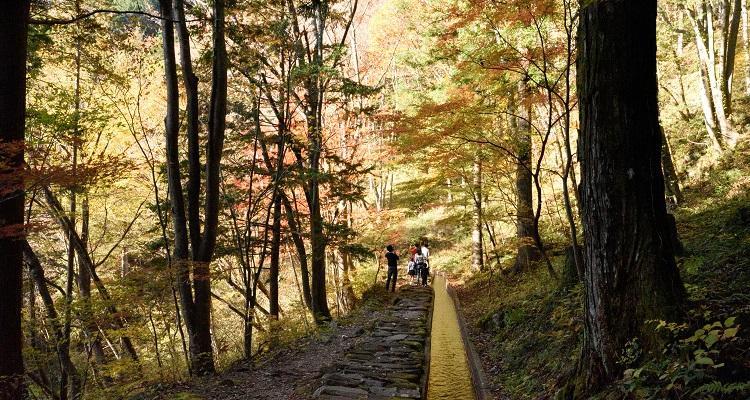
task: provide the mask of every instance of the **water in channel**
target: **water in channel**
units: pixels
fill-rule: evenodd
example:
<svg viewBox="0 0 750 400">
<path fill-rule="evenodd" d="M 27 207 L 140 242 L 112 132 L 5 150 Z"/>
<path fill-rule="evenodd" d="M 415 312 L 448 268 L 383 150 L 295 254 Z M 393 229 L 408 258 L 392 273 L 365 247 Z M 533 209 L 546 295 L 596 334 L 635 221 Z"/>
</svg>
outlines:
<svg viewBox="0 0 750 400">
<path fill-rule="evenodd" d="M 427 395 L 428 400 L 450 399 L 461 400 L 474 400 L 475 396 L 472 383 L 471 374 L 459 325 L 456 309 L 453 301 L 447 291 L 445 278 L 436 273 L 433 281 L 434 295 L 434 306 L 432 322 L 429 377 Z"/>
</svg>

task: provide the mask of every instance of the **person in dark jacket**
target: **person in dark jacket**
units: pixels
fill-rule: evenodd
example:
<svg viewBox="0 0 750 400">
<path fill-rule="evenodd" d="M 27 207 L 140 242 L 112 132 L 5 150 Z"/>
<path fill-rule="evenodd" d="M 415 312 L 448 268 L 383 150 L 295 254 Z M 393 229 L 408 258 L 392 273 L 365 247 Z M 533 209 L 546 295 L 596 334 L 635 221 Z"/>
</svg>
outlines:
<svg viewBox="0 0 750 400">
<path fill-rule="evenodd" d="M 399 257 L 394 250 L 393 246 L 389 244 L 386 248 L 387 252 L 384 254 L 387 260 L 388 268 L 387 273 L 386 288 L 387 290 L 391 287 L 390 291 L 395 292 L 396 283 L 398 270 L 397 265 Z"/>
<path fill-rule="evenodd" d="M 429 265 L 428 258 L 423 254 L 421 249 L 418 249 L 414 261 L 418 274 L 417 276 L 419 281 L 421 277 L 421 285 L 426 287 L 429 275 Z"/>
</svg>

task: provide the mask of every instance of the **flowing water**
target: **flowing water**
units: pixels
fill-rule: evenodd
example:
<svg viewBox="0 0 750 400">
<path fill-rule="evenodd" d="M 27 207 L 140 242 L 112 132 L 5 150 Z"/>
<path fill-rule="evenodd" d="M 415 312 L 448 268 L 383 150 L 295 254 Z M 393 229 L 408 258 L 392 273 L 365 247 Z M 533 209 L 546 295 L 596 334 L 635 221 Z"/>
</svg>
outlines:
<svg viewBox="0 0 750 400">
<path fill-rule="evenodd" d="M 460 400 L 474 400 L 475 396 L 472 383 L 471 374 L 459 325 L 456 309 L 453 301 L 447 291 L 445 277 L 436 274 L 433 281 L 434 295 L 434 307 L 432 321 L 429 380 L 427 394 L 427 400 L 451 399 Z"/>
</svg>

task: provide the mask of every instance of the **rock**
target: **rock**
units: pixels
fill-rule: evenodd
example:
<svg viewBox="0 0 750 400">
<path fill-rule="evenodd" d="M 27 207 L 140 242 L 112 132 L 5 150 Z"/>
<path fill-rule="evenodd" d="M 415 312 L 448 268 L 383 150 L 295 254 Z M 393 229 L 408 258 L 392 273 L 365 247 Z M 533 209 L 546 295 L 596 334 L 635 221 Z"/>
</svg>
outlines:
<svg viewBox="0 0 750 400">
<path fill-rule="evenodd" d="M 389 342 L 400 341 L 405 339 L 409 336 L 405 334 L 398 334 L 396 335 L 390 336 L 385 339 L 385 341 Z"/>
<path fill-rule="evenodd" d="M 388 398 L 394 397 L 397 393 L 397 389 L 395 388 L 394 388 L 372 387 L 374 388 L 369 388 L 369 392 L 374 395 L 377 396 L 382 396 Z"/>
<path fill-rule="evenodd" d="M 313 397 L 316 398 L 321 398 L 322 395 L 336 396 L 340 396 L 344 398 L 351 399 L 367 399 L 368 391 L 358 388 L 354 388 L 339 386 L 322 386 L 314 392 Z"/>
<path fill-rule="evenodd" d="M 335 373 L 330 373 L 323 376 L 322 379 L 325 385 L 335 386 L 339 386 L 356 387 L 363 383 L 363 379 L 362 375 L 357 374 Z"/>
<path fill-rule="evenodd" d="M 497 311 L 480 321 L 481 327 L 484 331 L 492 332 L 496 332 L 504 328 L 505 324 L 504 319 L 505 315 L 503 311 Z"/>
</svg>

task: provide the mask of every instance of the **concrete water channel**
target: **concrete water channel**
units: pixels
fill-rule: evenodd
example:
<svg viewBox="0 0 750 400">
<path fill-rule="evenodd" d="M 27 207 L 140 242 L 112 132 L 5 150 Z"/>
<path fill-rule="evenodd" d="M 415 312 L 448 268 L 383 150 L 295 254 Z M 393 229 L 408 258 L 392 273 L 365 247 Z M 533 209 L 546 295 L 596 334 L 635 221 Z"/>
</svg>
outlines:
<svg viewBox="0 0 750 400">
<path fill-rule="evenodd" d="M 476 399 L 471 370 L 457 311 L 454 301 L 448 290 L 447 282 L 444 276 L 436 274 L 433 280 L 434 300 L 432 318 L 429 373 L 427 396 L 428 400 L 456 399 L 467 400 L 472 400 Z"/>
<path fill-rule="evenodd" d="M 443 275 L 435 274 L 431 288 L 406 284 L 401 286 L 397 294 L 382 316 L 378 318 L 346 353 L 344 357 L 323 368 L 320 382 L 312 397 L 324 400 L 364 399 L 369 400 L 447 399 L 458 400 L 483 400 L 482 384 L 481 369 L 469 341 L 465 339 L 465 329 L 457 302 Z"/>
</svg>

